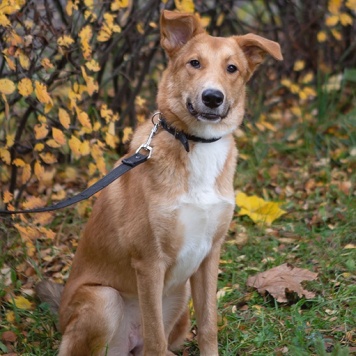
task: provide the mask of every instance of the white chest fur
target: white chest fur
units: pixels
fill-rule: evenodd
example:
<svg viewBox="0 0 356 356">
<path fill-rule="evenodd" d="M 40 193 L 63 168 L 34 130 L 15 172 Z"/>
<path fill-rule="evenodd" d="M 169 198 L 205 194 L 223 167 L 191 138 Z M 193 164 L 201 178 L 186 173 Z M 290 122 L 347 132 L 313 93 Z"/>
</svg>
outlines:
<svg viewBox="0 0 356 356">
<path fill-rule="evenodd" d="M 221 215 L 225 210 L 228 205 L 233 204 L 233 202 L 219 194 L 216 189 L 216 180 L 223 168 L 226 161 L 229 148 L 229 143 L 228 139 L 223 138 L 218 141 L 213 143 L 202 143 L 196 144 L 193 151 L 188 154 L 189 158 L 189 169 L 188 192 L 180 198 L 178 209 L 178 228 L 182 231 L 178 231 L 183 237 L 183 244 L 179 252 L 177 260 L 167 284 L 166 288 L 183 283 L 196 271 L 203 260 L 207 255 L 211 248 L 213 239 L 221 219 Z"/>
</svg>

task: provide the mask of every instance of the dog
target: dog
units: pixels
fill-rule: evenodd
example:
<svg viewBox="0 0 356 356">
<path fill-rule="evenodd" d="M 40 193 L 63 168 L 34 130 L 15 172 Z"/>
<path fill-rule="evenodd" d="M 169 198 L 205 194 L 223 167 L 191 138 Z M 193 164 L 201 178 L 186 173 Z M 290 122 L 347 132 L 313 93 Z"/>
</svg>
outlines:
<svg viewBox="0 0 356 356">
<path fill-rule="evenodd" d="M 233 133 L 243 121 L 246 83 L 267 54 L 278 60 L 283 60 L 279 44 L 253 34 L 223 38 L 208 36 L 195 15 L 168 11 L 161 13 L 161 44 L 169 60 L 158 89 L 157 104 L 159 112 L 153 119 L 158 128 L 152 140 L 152 157 L 144 164 L 127 173 L 103 190 L 95 204 L 74 258 L 71 272 L 63 292 L 48 282 L 42 282 L 36 291 L 56 309 L 59 300 L 60 329 L 63 335 L 59 350 L 59 356 L 123 355 L 167 356 L 181 346 L 189 328 L 188 299 L 192 297 L 198 328 L 197 338 L 201 356 L 218 356 L 216 294 L 220 250 L 233 215 L 234 205 L 233 179 L 237 158 Z M 152 123 L 148 120 L 136 130 L 131 143 L 129 156 L 151 135 Z"/>
</svg>

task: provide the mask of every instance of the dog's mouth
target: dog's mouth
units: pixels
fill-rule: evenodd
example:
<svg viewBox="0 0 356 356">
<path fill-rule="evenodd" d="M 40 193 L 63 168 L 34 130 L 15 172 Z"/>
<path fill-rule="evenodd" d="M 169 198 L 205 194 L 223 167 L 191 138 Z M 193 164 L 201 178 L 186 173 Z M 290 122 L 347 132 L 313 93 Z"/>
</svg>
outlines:
<svg viewBox="0 0 356 356">
<path fill-rule="evenodd" d="M 227 115 L 223 116 L 216 114 L 204 112 L 200 112 L 196 110 L 193 106 L 191 102 L 188 101 L 186 106 L 190 114 L 196 118 L 198 120 L 203 122 L 216 123 L 220 122 L 226 116 Z"/>
</svg>

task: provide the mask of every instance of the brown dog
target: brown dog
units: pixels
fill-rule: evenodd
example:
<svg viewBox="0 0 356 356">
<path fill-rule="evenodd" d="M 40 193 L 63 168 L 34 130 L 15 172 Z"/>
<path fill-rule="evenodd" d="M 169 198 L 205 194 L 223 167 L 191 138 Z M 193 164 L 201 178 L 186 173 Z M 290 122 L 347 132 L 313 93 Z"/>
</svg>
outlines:
<svg viewBox="0 0 356 356">
<path fill-rule="evenodd" d="M 161 125 L 152 142 L 153 154 L 147 162 L 108 186 L 99 196 L 76 252 L 71 273 L 63 293 L 60 306 L 60 326 L 63 336 L 59 356 L 117 355 L 174 355 L 171 351 L 181 346 L 189 326 L 188 300 L 191 292 L 198 325 L 198 341 L 201 355 L 211 356 L 218 355 L 216 297 L 218 267 L 220 250 L 234 210 L 233 176 L 235 171 L 237 153 L 232 134 L 243 120 L 246 83 L 267 53 L 282 61 L 279 44 L 252 34 L 222 38 L 208 36 L 194 15 L 163 11 L 161 18 L 161 44 L 170 59 L 160 85 L 157 102 L 160 114 L 153 119 Z M 130 155 L 147 139 L 152 128 L 152 122 L 148 121 L 135 132 L 131 145 Z M 49 284 L 44 283 L 39 289 L 41 294 L 48 293 Z"/>
</svg>

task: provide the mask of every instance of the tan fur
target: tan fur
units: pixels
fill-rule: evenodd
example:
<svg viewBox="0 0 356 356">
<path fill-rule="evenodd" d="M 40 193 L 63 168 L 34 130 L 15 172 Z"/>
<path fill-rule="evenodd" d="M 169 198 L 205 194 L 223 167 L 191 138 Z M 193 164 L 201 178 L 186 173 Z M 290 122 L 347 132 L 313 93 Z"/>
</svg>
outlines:
<svg viewBox="0 0 356 356">
<path fill-rule="evenodd" d="M 172 355 L 172 350 L 180 346 L 189 328 L 188 299 L 191 291 L 198 324 L 198 339 L 201 355 L 209 356 L 218 355 L 216 300 L 217 277 L 220 249 L 231 219 L 234 207 L 233 178 L 237 156 L 232 133 L 240 124 L 244 115 L 245 86 L 253 71 L 267 52 L 277 59 L 282 59 L 278 44 L 254 35 L 219 38 L 208 36 L 193 15 L 163 11 L 161 19 L 161 43 L 169 57 L 169 63 L 161 81 L 157 100 L 158 108 L 169 124 L 187 133 L 205 138 L 224 137 L 215 143 L 190 143 L 190 153 L 186 152 L 181 143 L 161 128 L 152 141 L 153 151 L 151 159 L 128 173 L 103 190 L 95 205 L 80 242 L 73 262 L 73 266 L 62 297 L 60 309 L 60 322 L 63 338 L 60 348 L 59 356 L 100 355 L 138 355 L 155 356 Z M 224 93 L 224 103 L 219 108 L 205 109 L 224 117 L 216 122 L 199 119 L 188 112 L 187 103 L 191 102 L 194 107 L 205 110 L 201 97 L 204 89 L 217 89 Z M 146 140 L 153 125 L 148 120 L 134 134 L 129 155 Z M 206 223 L 207 238 L 194 224 L 190 211 L 198 220 Z M 222 168 L 210 167 L 205 151 L 211 153 L 213 161 Z M 202 262 L 194 271 L 194 248 Z M 229 73 L 226 67 L 231 64 L 238 66 L 238 72 Z M 193 68 L 191 60 L 199 60 L 201 68 Z M 198 242 L 191 237 L 187 229 L 194 229 Z M 209 173 L 217 175 L 210 183 Z M 224 151 L 215 152 L 215 148 Z"/>
</svg>

